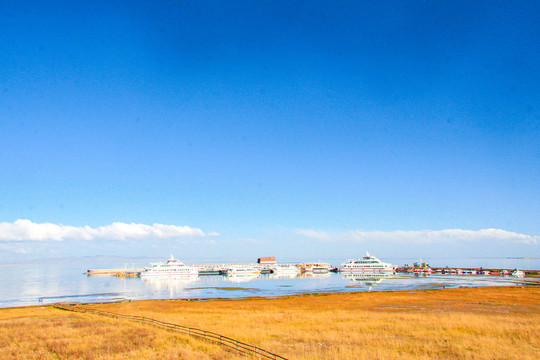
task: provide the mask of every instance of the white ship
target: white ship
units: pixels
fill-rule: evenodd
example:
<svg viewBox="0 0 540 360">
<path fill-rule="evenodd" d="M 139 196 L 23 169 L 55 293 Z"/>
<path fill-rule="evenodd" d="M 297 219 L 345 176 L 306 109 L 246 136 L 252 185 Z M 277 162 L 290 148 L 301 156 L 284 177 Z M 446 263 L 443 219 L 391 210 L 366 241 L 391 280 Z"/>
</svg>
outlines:
<svg viewBox="0 0 540 360">
<path fill-rule="evenodd" d="M 330 265 L 331 264 L 318 262 L 319 263 L 304 263 L 300 265 L 301 270 L 305 273 L 322 274 L 327 273 L 329 272 L 331 267 Z"/>
<path fill-rule="evenodd" d="M 158 262 L 160 263 L 151 263 L 150 267 L 146 268 L 140 273 L 140 277 L 172 277 L 190 275 L 198 275 L 198 268 L 186 265 L 179 260 L 174 258 L 171 253 L 170 259 L 168 259 L 166 263 Z"/>
<path fill-rule="evenodd" d="M 338 271 L 345 272 L 354 272 L 377 273 L 390 273 L 394 272 L 396 267 L 393 264 L 385 263 L 376 258 L 377 257 L 371 256 L 366 250 L 366 255 L 359 259 L 355 259 L 347 260 Z"/>
<path fill-rule="evenodd" d="M 249 265 L 231 265 L 226 271 L 226 275 L 229 276 L 250 276 L 255 275 L 255 276 L 260 274 L 261 270 L 257 267 Z"/>
<path fill-rule="evenodd" d="M 300 270 L 296 265 L 292 264 L 274 264 L 269 267 L 273 274 L 282 275 L 297 275 L 300 271 Z"/>
</svg>

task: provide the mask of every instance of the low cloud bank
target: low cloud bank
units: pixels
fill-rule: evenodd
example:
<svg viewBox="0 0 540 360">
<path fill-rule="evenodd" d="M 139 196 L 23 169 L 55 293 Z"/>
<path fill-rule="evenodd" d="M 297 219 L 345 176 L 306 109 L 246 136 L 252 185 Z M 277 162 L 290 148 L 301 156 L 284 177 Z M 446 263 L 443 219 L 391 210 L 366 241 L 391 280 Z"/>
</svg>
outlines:
<svg viewBox="0 0 540 360">
<path fill-rule="evenodd" d="M 497 229 L 465 230 L 461 229 L 433 230 L 407 231 L 392 231 L 388 232 L 380 231 L 362 231 L 356 230 L 344 232 L 331 232 L 308 229 L 298 229 L 295 233 L 307 238 L 325 241 L 340 241 L 363 242 L 367 241 L 386 242 L 430 243 L 466 242 L 485 241 L 502 241 L 529 244 L 538 244 L 540 240 L 540 236 L 523 234 Z"/>
<path fill-rule="evenodd" d="M 214 232 L 205 233 L 200 229 L 187 226 L 182 226 L 158 224 L 148 225 L 143 224 L 115 222 L 109 225 L 93 228 L 89 226 L 83 226 L 79 227 L 48 223 L 34 223 L 30 220 L 20 219 L 12 223 L 8 223 L 4 222 L 0 223 L 0 242 L 41 241 L 88 240 L 100 239 L 121 241 L 128 240 L 155 239 L 166 239 L 184 237 L 192 237 L 215 236 L 220 235 Z"/>
</svg>

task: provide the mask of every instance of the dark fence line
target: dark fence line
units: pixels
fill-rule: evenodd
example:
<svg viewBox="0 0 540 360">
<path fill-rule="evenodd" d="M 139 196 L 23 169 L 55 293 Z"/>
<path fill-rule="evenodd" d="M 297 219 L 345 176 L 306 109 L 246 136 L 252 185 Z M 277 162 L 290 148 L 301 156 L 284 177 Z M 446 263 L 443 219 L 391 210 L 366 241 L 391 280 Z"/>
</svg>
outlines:
<svg viewBox="0 0 540 360">
<path fill-rule="evenodd" d="M 119 314 L 95 309 L 82 308 L 74 305 L 64 305 L 56 304 L 52 307 L 59 309 L 74 312 L 91 313 L 116 318 L 126 319 L 153 325 L 161 328 L 178 331 L 191 336 L 199 337 L 214 341 L 246 355 L 255 355 L 269 359 L 278 360 L 287 360 L 286 358 L 255 346 L 230 338 L 226 336 L 209 331 L 199 329 L 160 321 L 150 318 L 140 316 Z"/>
</svg>

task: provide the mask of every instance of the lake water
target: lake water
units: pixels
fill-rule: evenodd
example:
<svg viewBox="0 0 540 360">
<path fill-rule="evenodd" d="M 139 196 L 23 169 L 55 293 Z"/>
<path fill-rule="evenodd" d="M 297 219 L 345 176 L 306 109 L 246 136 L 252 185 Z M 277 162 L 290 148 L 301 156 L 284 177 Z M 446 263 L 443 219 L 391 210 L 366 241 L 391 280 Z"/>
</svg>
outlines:
<svg viewBox="0 0 540 360">
<path fill-rule="evenodd" d="M 241 277 L 231 278 L 224 276 L 200 276 L 166 279 L 117 278 L 110 276 L 87 276 L 83 274 L 89 268 L 123 268 L 123 263 L 92 259 L 64 259 L 60 261 L 12 265 L 0 265 L 0 307 L 9 307 L 48 304 L 67 301 L 72 302 L 95 302 L 124 300 L 234 297 L 264 296 L 271 297 L 291 294 L 335 292 L 368 291 L 388 291 L 458 287 L 503 286 L 513 286 L 522 284 L 526 279 L 496 276 L 479 276 L 433 275 L 422 277 L 406 274 L 397 274 L 388 278 L 368 278 L 335 273 L 290 278 L 271 275 L 262 275 L 252 278 Z M 504 259 L 502 266 L 495 266 L 492 261 L 488 267 L 534 269 L 538 260 L 512 260 Z M 135 266 L 147 265 L 150 261 L 137 259 Z M 397 264 L 404 264 L 404 262 L 393 261 Z"/>
</svg>

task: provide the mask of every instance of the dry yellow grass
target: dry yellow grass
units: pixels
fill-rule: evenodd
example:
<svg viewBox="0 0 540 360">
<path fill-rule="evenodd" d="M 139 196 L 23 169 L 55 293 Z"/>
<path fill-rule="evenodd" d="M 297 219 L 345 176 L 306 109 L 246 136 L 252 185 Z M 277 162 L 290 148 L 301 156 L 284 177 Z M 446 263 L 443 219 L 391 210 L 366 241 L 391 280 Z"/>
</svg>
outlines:
<svg viewBox="0 0 540 360">
<path fill-rule="evenodd" d="M 250 299 L 246 300 L 193 302 L 187 301 L 144 301 L 86 306 L 117 313 L 145 316 L 159 320 L 213 331 L 263 348 L 292 359 L 538 359 L 540 354 L 540 342 L 537 337 L 540 326 L 540 288 L 493 288 L 459 289 L 413 292 L 387 292 L 304 296 L 276 299 Z M 1 309 L 0 317 L 0 359 L 59 359 L 75 358 L 98 359 L 205 359 L 232 359 L 241 357 L 210 343 L 181 336 L 149 326 L 85 314 L 72 314 L 49 308 Z M 46 331 L 42 335 L 29 327 L 39 325 Z"/>
<path fill-rule="evenodd" d="M 29 307 L 31 308 L 0 309 L 0 359 L 5 360 L 15 359 L 19 360 L 34 359 L 81 359 L 94 360 L 161 359 L 168 360 L 193 359 L 246 359 L 238 355 L 229 353 L 221 346 L 170 332 L 150 326 L 144 326 L 128 321 L 118 320 L 100 316 L 67 312 L 48 307 Z"/>
</svg>

